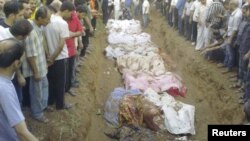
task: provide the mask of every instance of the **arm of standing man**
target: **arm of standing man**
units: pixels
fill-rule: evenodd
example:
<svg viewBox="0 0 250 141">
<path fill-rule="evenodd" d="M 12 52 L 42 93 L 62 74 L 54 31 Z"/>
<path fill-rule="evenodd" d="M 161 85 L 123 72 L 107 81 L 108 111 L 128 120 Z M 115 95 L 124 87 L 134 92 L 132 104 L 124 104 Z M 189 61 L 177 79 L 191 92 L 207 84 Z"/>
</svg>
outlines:
<svg viewBox="0 0 250 141">
<path fill-rule="evenodd" d="M 25 44 L 25 51 L 27 58 L 27 60 L 30 66 L 33 73 L 33 76 L 36 81 L 42 80 L 41 79 L 41 77 L 39 73 L 38 74 L 38 69 L 35 59 L 36 61 L 36 58 L 38 54 L 37 55 L 37 50 L 34 43 L 35 39 L 34 32 L 33 30 L 27 38 L 26 37 Z M 43 38 L 42 36 L 41 38 Z"/>
<path fill-rule="evenodd" d="M 93 27 L 91 23 L 89 18 L 88 17 L 84 17 L 86 22 L 90 29 L 91 34 L 94 30 L 93 29 Z"/>
<path fill-rule="evenodd" d="M 23 121 L 14 126 L 16 132 L 21 141 L 38 141 L 38 139 L 31 133 L 30 132 L 27 128 L 25 121 Z"/>
</svg>

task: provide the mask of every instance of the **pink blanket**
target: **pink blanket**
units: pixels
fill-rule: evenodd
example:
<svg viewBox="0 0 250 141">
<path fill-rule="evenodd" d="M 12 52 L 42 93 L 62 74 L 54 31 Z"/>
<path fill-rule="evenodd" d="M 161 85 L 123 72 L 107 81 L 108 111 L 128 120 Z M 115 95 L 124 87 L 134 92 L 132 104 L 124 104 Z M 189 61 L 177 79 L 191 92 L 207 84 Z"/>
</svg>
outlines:
<svg viewBox="0 0 250 141">
<path fill-rule="evenodd" d="M 158 76 L 151 76 L 147 74 L 143 73 L 137 73 L 137 74 L 130 72 L 132 71 L 125 70 L 123 74 L 123 77 L 126 89 L 138 89 L 144 92 L 147 88 L 151 88 L 158 93 L 161 92 L 166 92 L 173 96 L 177 96 L 179 95 L 185 97 L 187 90 L 188 89 L 184 86 L 180 77 L 175 74 L 170 72 L 166 72 L 165 74 Z"/>
</svg>

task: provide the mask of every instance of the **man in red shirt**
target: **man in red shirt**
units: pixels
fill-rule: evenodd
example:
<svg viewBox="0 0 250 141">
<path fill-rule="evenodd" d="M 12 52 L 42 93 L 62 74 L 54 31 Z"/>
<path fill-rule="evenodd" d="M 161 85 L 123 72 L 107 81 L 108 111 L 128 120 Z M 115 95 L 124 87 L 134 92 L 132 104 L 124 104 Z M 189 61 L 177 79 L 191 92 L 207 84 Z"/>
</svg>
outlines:
<svg viewBox="0 0 250 141">
<path fill-rule="evenodd" d="M 76 66 L 75 61 L 76 63 L 77 50 L 77 46 L 83 46 L 81 42 L 79 45 L 77 45 L 77 38 L 82 36 L 83 34 L 83 28 L 81 23 L 79 19 L 78 18 L 76 11 L 74 11 L 73 13 L 72 11 L 71 19 L 70 19 L 67 21 L 70 32 L 70 39 L 69 37 L 66 41 L 66 43 L 68 50 L 68 55 L 69 55 L 67 68 L 66 79 L 66 87 L 65 85 L 66 92 L 67 92 L 73 96 L 77 95 L 71 90 L 70 89 L 72 86 L 77 87 L 80 85 L 76 82 L 75 72 Z"/>
</svg>

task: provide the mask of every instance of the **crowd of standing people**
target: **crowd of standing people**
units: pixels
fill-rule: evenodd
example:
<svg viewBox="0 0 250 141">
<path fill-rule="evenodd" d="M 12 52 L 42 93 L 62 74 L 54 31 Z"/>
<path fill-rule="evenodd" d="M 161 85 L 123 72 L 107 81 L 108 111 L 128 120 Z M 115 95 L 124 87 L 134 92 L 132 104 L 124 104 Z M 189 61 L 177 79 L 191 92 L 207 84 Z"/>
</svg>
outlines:
<svg viewBox="0 0 250 141">
<path fill-rule="evenodd" d="M 13 0 L 8 1 L 2 0 L 0 2 L 0 57 L 0 130 L 0 140 L 20 140 L 29 141 L 37 140 L 28 130 L 26 125 L 24 116 L 21 109 L 29 106 L 32 118 L 42 123 L 46 123 L 50 120 L 45 116 L 44 112 L 52 112 L 56 110 L 61 110 L 70 109 L 73 105 L 65 102 L 65 92 L 75 97 L 76 95 L 72 88 L 79 87 L 79 80 L 77 80 L 76 73 L 79 72 L 79 68 L 82 64 L 89 45 L 89 37 L 94 34 L 96 26 L 96 19 L 92 17 L 97 16 L 98 12 L 95 8 L 95 0 L 78 2 L 68 0 L 62 1 L 57 0 L 40 2 L 33 0 L 21 0 L 17 1 Z"/>
<path fill-rule="evenodd" d="M 231 73 L 229 80 L 235 83 L 229 87 L 237 90 L 239 94 L 239 103 L 244 105 L 244 110 L 249 122 L 250 118 L 250 78 L 250 66 L 249 62 L 250 58 L 250 45 L 249 47 L 250 39 L 250 1 L 248 0 L 157 0 L 157 7 L 161 12 L 165 18 L 169 26 L 178 31 L 179 35 L 191 42 L 195 50 L 201 53 L 204 58 L 211 62 L 215 63 L 219 68 L 223 68 L 222 74 L 233 72 Z"/>
</svg>

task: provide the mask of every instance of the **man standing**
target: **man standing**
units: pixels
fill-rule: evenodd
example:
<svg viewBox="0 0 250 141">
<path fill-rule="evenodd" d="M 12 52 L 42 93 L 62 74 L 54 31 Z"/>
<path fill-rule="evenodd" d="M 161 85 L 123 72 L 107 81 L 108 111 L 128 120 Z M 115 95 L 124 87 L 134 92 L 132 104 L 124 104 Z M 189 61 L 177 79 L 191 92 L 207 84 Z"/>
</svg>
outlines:
<svg viewBox="0 0 250 141">
<path fill-rule="evenodd" d="M 71 88 L 74 87 L 78 87 L 79 85 L 76 80 L 76 64 L 77 48 L 77 44 L 74 42 L 78 39 L 77 38 L 82 36 L 83 34 L 83 28 L 79 19 L 75 10 L 74 13 L 73 11 L 71 17 L 68 21 L 67 19 L 68 26 L 70 33 L 70 37 L 66 40 L 66 44 L 68 49 L 68 54 L 69 56 L 66 68 L 66 92 L 70 93 L 73 97 L 74 96 L 76 95 Z M 82 43 L 83 42 L 79 43 L 82 44 Z"/>
<path fill-rule="evenodd" d="M 109 16 L 108 9 L 108 0 L 103 0 L 102 2 L 102 6 L 103 18 L 103 22 L 106 26 Z"/>
<path fill-rule="evenodd" d="M 0 47 L 1 45 L 0 52 L 0 106 L 0 140 L 3 141 L 15 141 L 19 140 L 24 141 L 37 141 L 37 139 L 31 134 L 27 128 L 24 117 L 22 113 L 15 89 L 11 81 L 11 78 L 12 80 L 14 74 L 19 68 L 22 63 L 22 57 L 24 53 L 24 49 L 23 45 L 18 42 L 17 40 L 12 39 L 8 39 L 6 40 L 0 41 Z"/>
<path fill-rule="evenodd" d="M 148 22 L 149 18 L 148 20 L 149 16 L 150 5 L 148 1 L 149 0 L 144 0 L 142 8 L 143 18 L 143 26 L 146 28 L 148 24 Z"/>
<path fill-rule="evenodd" d="M 23 64 L 23 73 L 25 78 L 30 77 L 29 84 L 30 101 L 31 107 L 31 111 L 33 118 L 39 121 L 44 123 L 48 122 L 48 119 L 44 117 L 43 111 L 46 107 L 47 109 L 48 97 L 48 89 L 47 70 L 47 66 L 44 43 L 43 33 L 41 27 L 41 26 L 45 26 L 49 23 L 51 15 L 48 9 L 44 5 L 37 10 L 37 11 L 35 15 L 35 19 L 30 21 L 33 27 L 33 30 L 27 38 L 26 37 L 25 44 L 25 48 L 26 58 Z"/>
<path fill-rule="evenodd" d="M 238 8 L 239 4 L 239 1 L 237 0 L 231 0 L 229 4 L 230 6 L 230 11 L 232 12 L 229 18 L 227 31 L 226 36 L 226 44 L 227 42 L 225 54 L 224 65 L 228 68 L 222 73 L 226 73 L 230 71 L 231 71 L 235 64 L 236 48 L 234 47 L 234 43 L 236 38 L 235 38 L 237 34 L 238 28 L 242 19 L 242 12 L 240 8 Z"/>
<path fill-rule="evenodd" d="M 120 8 L 121 10 L 120 5 L 120 0 L 114 0 L 114 19 L 117 20 L 119 19 L 120 13 Z"/>
<path fill-rule="evenodd" d="M 0 25 L 6 28 L 11 27 L 14 23 L 16 21 L 20 19 L 23 19 L 23 8 L 22 4 L 19 3 L 15 1 L 9 1 L 5 3 L 3 10 L 6 17 L 5 19 L 0 20 Z"/>
<path fill-rule="evenodd" d="M 196 45 L 197 35 L 198 31 L 197 30 L 198 20 L 197 16 L 194 15 L 197 15 L 198 10 L 200 6 L 200 0 L 195 0 L 193 3 L 193 4 L 190 9 L 190 21 L 192 28 L 192 40 L 191 38 L 192 42 L 192 45 Z"/>
<path fill-rule="evenodd" d="M 22 107 L 30 107 L 30 103 L 29 90 L 29 77 L 27 77 L 25 78 L 26 84 L 22 89 Z M 23 12 L 24 10 L 23 15 L 25 20 L 26 19 L 28 20 L 30 17 L 32 13 L 31 8 L 31 7 L 28 0 L 19 0 L 19 3 L 23 5 Z"/>
<path fill-rule="evenodd" d="M 184 8 L 186 1 L 187 0 L 178 0 L 176 4 L 176 7 L 178 11 L 178 30 L 180 35 L 183 35 L 184 31 L 183 28 L 184 24 L 183 26 L 183 21 L 182 17 Z"/>
<path fill-rule="evenodd" d="M 68 50 L 65 41 L 69 36 L 69 30 L 67 22 L 64 20 L 67 20 L 71 18 L 72 13 L 75 9 L 74 5 L 70 2 L 64 1 L 66 2 L 63 2 L 59 12 L 51 16 L 50 23 L 46 26 L 45 30 L 45 34 L 47 41 L 48 46 L 50 55 L 47 60 L 49 66 L 48 71 L 48 75 L 47 75 L 49 83 L 49 95 L 48 104 L 51 105 L 56 104 L 56 109 L 60 110 L 63 109 L 68 109 L 72 107 L 72 105 L 65 104 L 64 97 L 65 92 L 66 74 L 66 63 L 68 56 Z"/>
<path fill-rule="evenodd" d="M 15 1 L 9 1 L 5 3 L 4 8 L 4 13 L 6 17 L 5 19 L 0 20 L 0 26 L 7 28 L 11 27 L 15 22 L 21 19 L 23 19 L 23 8 L 22 4 L 19 3 Z M 20 70 L 17 70 L 16 76 L 15 77 L 12 81 L 16 89 L 17 93 L 20 103 L 22 103 L 22 87 L 25 86 L 26 83 L 24 78 Z"/>
</svg>

